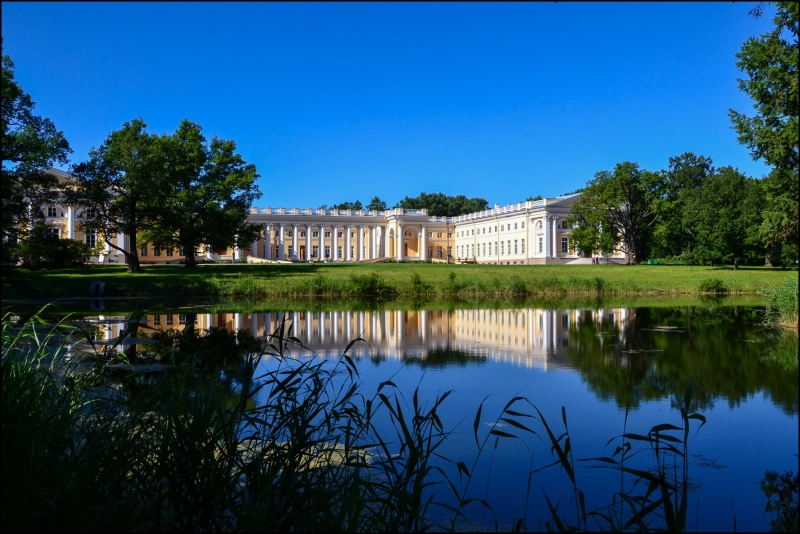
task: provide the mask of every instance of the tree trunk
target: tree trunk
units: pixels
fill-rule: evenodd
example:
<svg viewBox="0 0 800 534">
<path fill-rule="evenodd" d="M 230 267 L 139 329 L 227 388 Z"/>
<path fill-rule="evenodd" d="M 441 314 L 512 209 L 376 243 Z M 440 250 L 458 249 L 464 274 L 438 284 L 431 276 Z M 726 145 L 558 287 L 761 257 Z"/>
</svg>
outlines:
<svg viewBox="0 0 800 534">
<path fill-rule="evenodd" d="M 128 263 L 128 272 L 133 273 L 141 273 L 142 271 L 141 265 L 139 260 L 137 243 L 135 231 L 130 234 L 130 250 L 122 250 Z"/>
<path fill-rule="evenodd" d="M 185 268 L 196 268 L 197 264 L 195 254 L 195 248 L 194 244 L 190 245 L 191 246 L 183 245 L 183 247 L 185 252 L 188 252 L 185 257 Z"/>
</svg>

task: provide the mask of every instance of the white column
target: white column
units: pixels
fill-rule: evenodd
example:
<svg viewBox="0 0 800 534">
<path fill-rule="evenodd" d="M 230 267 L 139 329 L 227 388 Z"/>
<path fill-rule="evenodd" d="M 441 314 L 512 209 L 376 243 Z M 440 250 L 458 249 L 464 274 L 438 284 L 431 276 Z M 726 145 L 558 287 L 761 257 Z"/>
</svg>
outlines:
<svg viewBox="0 0 800 534">
<path fill-rule="evenodd" d="M 251 313 L 251 333 L 254 337 L 258 337 L 258 318 L 257 320 L 258 314 L 256 313 Z"/>
<path fill-rule="evenodd" d="M 331 252 L 332 261 L 338 261 L 338 231 L 339 225 L 333 225 L 333 230 L 331 233 L 332 237 L 332 241 Z"/>
<path fill-rule="evenodd" d="M 403 340 L 403 330 L 404 328 L 403 311 L 398 309 L 397 314 L 397 334 L 396 338 L 398 349 L 401 345 Z"/>
<path fill-rule="evenodd" d="M 279 229 L 280 227 L 279 233 L 279 237 L 278 241 L 279 245 L 279 253 L 278 260 L 285 260 L 285 224 L 280 222 Z"/>
<path fill-rule="evenodd" d="M 307 223 L 306 228 L 306 243 L 305 260 L 308 261 L 311 259 L 312 247 L 312 225 Z"/>
<path fill-rule="evenodd" d="M 236 243 L 234 246 L 233 252 L 233 256 L 234 260 L 240 260 L 241 258 L 241 248 L 239 247 L 238 240 L 238 234 L 236 237 Z"/>
<path fill-rule="evenodd" d="M 350 250 L 351 246 L 350 247 L 351 239 L 351 225 L 344 225 L 344 235 L 343 252 L 345 261 L 351 261 L 352 259 Z"/>
<path fill-rule="evenodd" d="M 292 228 L 292 250 L 291 261 L 297 261 L 299 257 L 298 254 L 298 225 L 293 223 Z"/>
<path fill-rule="evenodd" d="M 128 250 L 127 243 L 126 235 L 124 232 L 120 232 L 117 236 L 117 246 L 121 248 L 122 250 L 126 251 Z M 122 260 L 126 262 L 128 261 L 126 260 Z"/>
<path fill-rule="evenodd" d="M 425 343 L 427 335 L 427 311 L 422 309 L 419 313 L 421 314 L 421 321 L 422 335 L 421 335 L 423 343 Z M 423 347 L 426 348 L 427 350 L 427 347 Z"/>
<path fill-rule="evenodd" d="M 398 223 L 397 227 L 398 227 L 397 237 L 396 239 L 397 255 L 396 257 L 399 262 L 403 259 L 403 243 L 404 239 L 403 232 L 403 227 L 401 223 Z"/>
<path fill-rule="evenodd" d="M 348 310 L 345 314 L 345 340 L 348 344 L 353 338 L 351 331 L 352 331 L 352 316 L 353 312 Z"/>
<path fill-rule="evenodd" d="M 338 342 L 338 327 L 337 329 L 338 321 L 338 312 L 334 311 L 332 313 L 332 317 L 331 326 L 334 345 Z"/>
<path fill-rule="evenodd" d="M 364 260 L 364 225 L 357 225 L 358 232 L 357 245 L 356 243 L 357 249 L 357 260 L 360 262 Z"/>
<path fill-rule="evenodd" d="M 427 225 L 423 224 L 422 227 L 422 245 L 421 258 L 424 262 L 427 258 Z"/>
<path fill-rule="evenodd" d="M 386 226 L 381 227 L 383 245 L 382 247 L 383 253 L 384 251 L 383 257 L 387 258 L 391 258 L 395 255 L 391 249 L 390 238 L 391 240 L 389 225 L 384 225 Z"/>
<path fill-rule="evenodd" d="M 543 224 L 544 228 L 544 242 L 545 247 L 544 254 L 545 258 L 550 257 L 550 240 L 551 242 L 550 235 L 550 223 L 549 218 L 550 217 L 546 216 Z"/>
<path fill-rule="evenodd" d="M 258 238 L 251 243 L 251 245 L 250 256 L 257 257 L 258 257 L 258 252 L 257 248 L 258 242 Z"/>
<path fill-rule="evenodd" d="M 272 225 L 268 223 L 265 227 L 265 259 L 272 259 Z"/>
<path fill-rule="evenodd" d="M 74 239 L 74 206 L 69 205 L 67 209 L 67 237 L 70 239 Z"/>
<path fill-rule="evenodd" d="M 319 260 L 326 260 L 325 253 L 325 235 L 326 227 L 324 224 L 320 224 L 319 229 L 320 227 L 319 239 L 318 237 L 319 245 Z"/>
<path fill-rule="evenodd" d="M 213 253 L 211 247 L 208 245 L 206 245 L 206 259 L 211 260 L 213 259 Z M 184 251 L 190 254 L 194 254 L 194 251 L 188 250 L 190 251 Z"/>
<path fill-rule="evenodd" d="M 555 258 L 557 253 L 556 243 L 557 237 L 557 219 L 554 215 L 551 221 L 552 231 L 551 229 L 552 236 L 551 257 Z"/>
<path fill-rule="evenodd" d="M 377 233 L 375 225 L 369 225 L 369 244 L 367 252 L 368 259 L 375 259 L 376 255 L 376 241 L 375 241 Z"/>
</svg>

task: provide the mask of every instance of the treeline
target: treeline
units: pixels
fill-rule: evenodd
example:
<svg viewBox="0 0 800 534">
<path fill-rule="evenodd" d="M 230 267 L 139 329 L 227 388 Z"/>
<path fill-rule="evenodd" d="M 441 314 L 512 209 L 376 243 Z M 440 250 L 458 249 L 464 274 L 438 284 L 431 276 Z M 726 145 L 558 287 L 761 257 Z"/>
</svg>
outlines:
<svg viewBox="0 0 800 534">
<path fill-rule="evenodd" d="M 775 169 L 765 178 L 757 179 L 746 176 L 733 167 L 713 168 L 712 159 L 689 152 L 669 159 L 669 169 L 655 172 L 642 169 L 635 162 L 618 163 L 612 171 L 599 171 L 583 190 L 568 221 L 573 227 L 571 238 L 573 247 L 583 252 L 610 251 L 620 247 L 637 262 L 651 258 L 663 258 L 696 263 L 719 263 L 759 265 L 766 263 L 783 266 L 794 264 L 798 256 L 797 237 L 797 171 Z"/>
<path fill-rule="evenodd" d="M 407 196 L 392 206 L 392 208 L 413 209 L 427 209 L 429 215 L 440 217 L 454 217 L 470 213 L 486 210 L 489 205 L 487 200 L 479 197 L 469 198 L 463 195 L 450 196 L 443 193 L 429 193 L 421 192 L 418 196 L 414 197 Z M 369 204 L 364 207 L 358 199 L 354 202 L 345 202 L 331 205 L 329 209 L 348 210 L 371 210 L 382 211 L 388 209 L 386 202 L 375 196 Z"/>
</svg>

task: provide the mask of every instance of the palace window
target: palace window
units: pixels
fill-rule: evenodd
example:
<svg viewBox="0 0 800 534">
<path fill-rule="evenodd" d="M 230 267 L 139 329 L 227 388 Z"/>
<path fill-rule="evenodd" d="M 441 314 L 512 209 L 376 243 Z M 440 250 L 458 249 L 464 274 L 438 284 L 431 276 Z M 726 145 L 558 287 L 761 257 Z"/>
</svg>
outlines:
<svg viewBox="0 0 800 534">
<path fill-rule="evenodd" d="M 306 233 L 305 231 L 301 231 L 300 233 L 300 237 L 306 237 Z"/>
<path fill-rule="evenodd" d="M 47 217 L 57 217 L 57 208 L 53 206 L 49 206 L 47 209 Z"/>
<path fill-rule="evenodd" d="M 52 235 L 57 238 L 60 238 L 61 236 L 61 229 L 58 227 L 51 227 L 50 230 L 51 235 Z"/>
<path fill-rule="evenodd" d="M 166 249 L 166 256 L 168 257 L 172 257 L 173 255 L 173 250 L 170 246 L 170 248 Z"/>
<path fill-rule="evenodd" d="M 290 258 L 293 257 L 293 246 L 289 245 L 288 248 L 288 255 Z"/>
<path fill-rule="evenodd" d="M 331 233 L 330 231 L 326 231 L 324 237 L 331 237 Z"/>
<path fill-rule="evenodd" d="M 507 247 L 508 253 L 510 256 L 511 252 L 511 240 L 508 240 L 507 243 Z"/>
<path fill-rule="evenodd" d="M 148 250 L 147 246 L 145 246 L 140 248 L 140 256 L 145 257 L 148 255 Z"/>
<path fill-rule="evenodd" d="M 429 258 L 433 256 L 433 246 L 428 246 L 427 250 L 427 254 Z"/>
<path fill-rule="evenodd" d="M 500 254 L 503 255 L 505 254 L 505 248 L 504 243 L 502 240 L 500 243 L 500 250 L 501 250 Z"/>
<path fill-rule="evenodd" d="M 452 256 L 452 246 L 448 246 L 448 258 Z"/>
<path fill-rule="evenodd" d="M 173 315 L 171 314 L 167 314 L 166 317 L 166 324 L 167 326 L 171 326 L 174 324 Z"/>
<path fill-rule="evenodd" d="M 160 315 L 154 315 L 153 318 L 153 324 L 156 326 L 160 326 L 161 324 L 161 319 Z"/>
<path fill-rule="evenodd" d="M 525 252 L 525 239 L 522 239 L 521 242 L 521 253 L 524 254 Z"/>
<path fill-rule="evenodd" d="M 524 228 L 525 223 L 523 222 L 519 223 L 521 224 L 521 229 L 525 229 Z"/>
<path fill-rule="evenodd" d="M 514 230 L 518 229 L 517 228 L 517 223 L 514 223 Z"/>
<path fill-rule="evenodd" d="M 186 323 L 186 314 L 179 314 L 178 319 L 179 325 L 185 325 Z"/>
<path fill-rule="evenodd" d="M 443 256 L 443 248 L 442 246 L 438 246 L 437 249 L 437 255 L 440 260 Z"/>
<path fill-rule="evenodd" d="M 504 225 L 501 225 L 500 230 L 503 231 L 504 231 Z"/>
<path fill-rule="evenodd" d="M 326 245 L 324 249 L 325 253 L 325 259 L 329 259 L 330 257 L 331 249 L 330 245 Z"/>
<path fill-rule="evenodd" d="M 437 238 L 441 238 L 443 237 L 443 233 L 442 232 L 438 232 L 437 234 Z"/>
<path fill-rule="evenodd" d="M 312 258 L 318 258 L 319 256 L 319 247 L 318 245 L 314 245 L 313 247 L 312 245 Z"/>
<path fill-rule="evenodd" d="M 543 237 L 539 237 L 538 240 L 538 251 L 539 253 L 543 253 Z"/>
<path fill-rule="evenodd" d="M 89 208 L 85 210 L 85 216 L 87 219 L 91 219 L 95 218 L 96 214 L 96 210 L 92 208 Z"/>
<path fill-rule="evenodd" d="M 514 254 L 517 254 L 518 252 L 518 241 L 516 240 L 514 240 Z"/>
<path fill-rule="evenodd" d="M 433 232 L 428 232 L 427 235 L 427 237 L 432 238 L 433 236 Z"/>
<path fill-rule="evenodd" d="M 161 255 L 161 251 L 160 247 L 156 246 L 154 246 L 153 251 L 153 255 L 156 257 L 160 257 Z"/>
<path fill-rule="evenodd" d="M 343 238 L 343 232 L 339 231 L 338 233 L 337 231 L 337 237 L 341 238 L 342 236 Z"/>
<path fill-rule="evenodd" d="M 337 256 L 338 258 L 342 258 L 342 246 L 337 246 Z"/>
<path fill-rule="evenodd" d="M 318 238 L 319 236 L 319 232 L 317 231 L 313 231 L 312 233 L 312 237 Z"/>
<path fill-rule="evenodd" d="M 97 245 L 97 232 L 95 231 L 87 231 L 85 234 L 84 239 L 85 243 L 91 247 L 96 247 Z"/>
<path fill-rule="evenodd" d="M 561 252 L 564 253 L 568 253 L 568 238 L 566 237 L 562 237 L 561 240 Z"/>
<path fill-rule="evenodd" d="M 448 239 L 451 238 L 452 238 L 452 232 L 448 232 Z"/>
</svg>

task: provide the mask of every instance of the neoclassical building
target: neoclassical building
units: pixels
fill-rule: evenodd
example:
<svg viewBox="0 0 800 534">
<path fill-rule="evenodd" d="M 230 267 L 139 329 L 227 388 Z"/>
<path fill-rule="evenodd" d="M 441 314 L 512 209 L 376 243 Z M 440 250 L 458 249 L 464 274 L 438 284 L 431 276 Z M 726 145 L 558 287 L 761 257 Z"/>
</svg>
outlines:
<svg viewBox="0 0 800 534">
<path fill-rule="evenodd" d="M 514 265 L 519 264 L 562 264 L 579 259 L 580 254 L 571 250 L 569 239 L 571 229 L 566 222 L 578 194 L 519 203 L 454 217 L 430 216 L 425 209 L 413 210 L 398 208 L 383 211 L 315 209 L 311 208 L 251 208 L 248 221 L 263 228 L 262 237 L 247 248 L 234 248 L 220 255 L 209 251 L 194 251 L 199 260 L 235 260 L 253 262 L 367 262 L 385 260 Z M 80 240 L 103 251 L 96 260 L 122 262 L 125 258 L 94 233 L 84 232 L 81 222 L 94 217 L 93 210 L 63 203 L 42 207 L 44 220 L 59 237 Z M 185 257 L 182 250 L 162 250 L 151 245 L 142 245 L 138 252 L 141 264 L 179 262 Z M 116 235 L 114 244 L 127 249 L 129 242 L 125 235 Z M 64 183 L 72 178 L 67 172 L 50 169 Z M 617 251 L 607 257 L 613 261 L 626 261 L 625 253 Z"/>
</svg>

